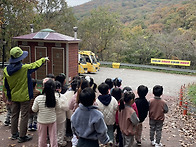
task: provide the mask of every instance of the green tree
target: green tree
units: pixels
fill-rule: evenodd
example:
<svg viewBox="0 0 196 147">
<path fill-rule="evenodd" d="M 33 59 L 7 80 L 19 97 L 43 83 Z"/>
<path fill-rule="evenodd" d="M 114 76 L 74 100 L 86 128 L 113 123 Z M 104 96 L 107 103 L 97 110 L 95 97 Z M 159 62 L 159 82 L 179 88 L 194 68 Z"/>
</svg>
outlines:
<svg viewBox="0 0 196 147">
<path fill-rule="evenodd" d="M 136 26 L 131 29 L 127 30 L 125 39 L 128 45 L 127 49 L 124 50 L 123 55 L 123 61 L 130 63 L 141 64 L 150 64 L 151 57 L 152 58 L 160 58 L 164 55 L 160 48 L 159 48 L 157 40 L 154 37 L 152 33 L 149 33 L 144 30 L 141 26 Z"/>
<path fill-rule="evenodd" d="M 77 22 L 72 11 L 72 8 L 68 8 L 67 3 L 63 0 L 39 0 L 39 3 L 38 3 L 36 8 L 37 12 L 37 16 L 34 23 L 35 23 L 36 26 L 35 27 L 38 31 L 44 28 L 50 28 L 60 33 L 73 36 L 73 27 L 78 24 L 76 24 Z"/>
<path fill-rule="evenodd" d="M 117 14 L 109 12 L 110 11 L 106 8 L 100 8 L 102 7 L 99 8 L 92 11 L 90 16 L 85 18 L 80 22 L 79 23 L 79 34 L 80 38 L 84 41 L 81 44 L 81 49 L 84 50 L 90 50 L 98 54 L 99 55 L 101 60 L 102 60 L 106 57 L 104 57 L 104 52 L 110 52 L 110 50 L 109 50 L 112 43 L 116 41 L 117 37 L 119 37 L 120 32 L 120 28 L 121 26 Z"/>
<path fill-rule="evenodd" d="M 5 27 L 5 37 L 6 43 L 7 41 L 5 48 L 6 46 L 7 59 L 8 57 L 8 52 L 11 47 L 15 45 L 13 41 L 12 43 L 12 37 L 22 35 L 28 32 L 30 32 L 30 28 L 29 26 L 32 22 L 33 20 L 31 19 L 35 17 L 34 16 L 35 13 L 33 9 L 35 5 L 34 1 L 14 0 L 1 0 L 0 7 L 1 5 L 1 10 L 2 10 L 0 14 L 1 20 L 2 23 L 6 24 Z M 2 36 L 1 37 L 2 39 Z"/>
</svg>

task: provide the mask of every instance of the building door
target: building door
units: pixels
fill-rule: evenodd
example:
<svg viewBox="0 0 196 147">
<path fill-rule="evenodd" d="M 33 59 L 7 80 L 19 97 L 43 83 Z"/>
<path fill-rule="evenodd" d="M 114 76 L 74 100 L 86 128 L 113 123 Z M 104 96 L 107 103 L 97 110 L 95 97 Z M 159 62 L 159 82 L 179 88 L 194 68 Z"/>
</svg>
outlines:
<svg viewBox="0 0 196 147">
<path fill-rule="evenodd" d="M 26 63 L 27 64 L 31 63 L 31 54 L 30 47 L 28 46 L 20 46 L 20 48 L 24 51 L 28 51 L 28 56 L 24 59 L 23 59 L 22 63 Z"/>
<path fill-rule="evenodd" d="M 53 48 L 52 49 L 52 66 L 53 64 L 52 69 L 52 71 L 55 76 L 56 76 L 60 73 L 65 73 L 64 66 L 65 68 L 64 63 L 64 48 L 59 48 L 55 47 Z"/>
<path fill-rule="evenodd" d="M 47 62 L 39 68 L 36 72 L 35 77 L 36 75 L 36 79 L 41 80 L 45 78 L 47 74 L 47 69 L 46 71 L 47 67 Z M 47 48 L 45 47 L 36 47 L 35 50 L 35 60 L 37 60 L 43 57 L 47 57 Z"/>
</svg>

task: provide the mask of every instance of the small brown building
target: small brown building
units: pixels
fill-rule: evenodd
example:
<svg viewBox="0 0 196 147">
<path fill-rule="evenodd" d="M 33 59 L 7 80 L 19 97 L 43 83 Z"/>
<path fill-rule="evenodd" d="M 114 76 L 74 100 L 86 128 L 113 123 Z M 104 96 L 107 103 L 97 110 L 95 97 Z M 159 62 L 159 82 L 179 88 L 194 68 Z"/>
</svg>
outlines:
<svg viewBox="0 0 196 147">
<path fill-rule="evenodd" d="M 49 29 L 44 29 L 39 32 L 29 34 L 16 37 L 13 37 L 13 40 L 17 41 L 18 45 L 21 49 L 29 52 L 29 56 L 24 60 L 24 63 L 30 63 L 35 61 L 41 58 L 42 57 L 49 57 L 50 61 L 36 71 L 33 76 L 36 79 L 40 80 L 46 77 L 47 74 L 51 73 L 55 75 L 55 76 L 59 74 L 60 73 L 64 73 L 66 74 L 66 78 L 67 84 L 74 76 L 78 75 L 78 45 L 80 41 L 80 39 L 78 39 L 58 33 L 53 30 Z"/>
</svg>

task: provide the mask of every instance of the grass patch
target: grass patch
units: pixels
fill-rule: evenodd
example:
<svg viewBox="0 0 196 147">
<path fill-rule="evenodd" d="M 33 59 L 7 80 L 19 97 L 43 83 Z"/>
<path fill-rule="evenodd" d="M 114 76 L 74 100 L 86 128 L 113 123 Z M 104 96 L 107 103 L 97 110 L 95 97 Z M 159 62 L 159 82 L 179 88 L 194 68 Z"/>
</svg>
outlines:
<svg viewBox="0 0 196 147">
<path fill-rule="evenodd" d="M 188 89 L 188 97 L 189 97 L 191 102 L 196 106 L 196 85 L 191 85 Z"/>
<path fill-rule="evenodd" d="M 122 66 L 121 64 L 120 68 L 129 69 L 142 70 L 146 71 L 159 72 L 167 73 L 174 74 L 189 75 L 196 75 L 196 73 L 183 72 L 179 71 L 175 71 L 165 70 L 160 69 L 146 68 L 138 67 L 126 66 Z M 101 64 L 101 67 L 107 67 L 112 68 L 112 65 L 105 65 Z"/>
</svg>

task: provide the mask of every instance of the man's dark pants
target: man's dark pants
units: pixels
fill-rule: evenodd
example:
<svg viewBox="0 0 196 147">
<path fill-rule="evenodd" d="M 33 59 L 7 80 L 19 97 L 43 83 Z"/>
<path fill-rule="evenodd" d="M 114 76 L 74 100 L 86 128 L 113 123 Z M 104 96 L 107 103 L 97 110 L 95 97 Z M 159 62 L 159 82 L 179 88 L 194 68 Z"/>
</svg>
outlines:
<svg viewBox="0 0 196 147">
<path fill-rule="evenodd" d="M 11 131 L 12 135 L 15 134 L 17 134 L 19 132 L 19 137 L 23 137 L 26 136 L 27 131 L 28 119 L 29 111 L 30 101 L 27 101 L 23 102 L 12 102 L 12 109 L 11 113 L 12 111 L 11 127 Z M 20 127 L 19 125 L 20 128 L 18 132 L 18 129 L 19 115 L 21 115 L 20 120 Z"/>
</svg>

